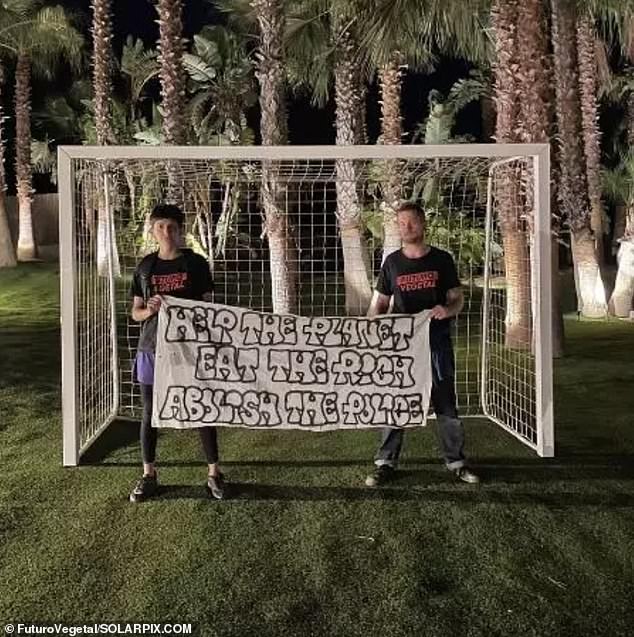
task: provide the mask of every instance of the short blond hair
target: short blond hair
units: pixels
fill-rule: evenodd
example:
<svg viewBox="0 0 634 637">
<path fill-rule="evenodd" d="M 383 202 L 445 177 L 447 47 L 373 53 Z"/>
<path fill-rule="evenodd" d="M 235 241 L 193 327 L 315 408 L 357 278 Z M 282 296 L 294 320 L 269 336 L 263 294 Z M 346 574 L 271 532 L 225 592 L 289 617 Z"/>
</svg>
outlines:
<svg viewBox="0 0 634 637">
<path fill-rule="evenodd" d="M 407 201 L 400 204 L 396 207 L 395 211 L 397 215 L 401 212 L 408 211 L 414 212 L 422 221 L 425 221 L 426 215 L 424 208 L 416 202 L 409 202 Z"/>
</svg>

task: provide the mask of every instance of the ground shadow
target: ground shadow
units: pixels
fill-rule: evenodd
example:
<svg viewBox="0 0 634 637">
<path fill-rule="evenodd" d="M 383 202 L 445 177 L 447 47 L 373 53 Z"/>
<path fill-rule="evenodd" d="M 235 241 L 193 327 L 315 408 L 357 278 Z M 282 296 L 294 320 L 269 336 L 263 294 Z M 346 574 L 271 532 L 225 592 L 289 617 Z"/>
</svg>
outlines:
<svg viewBox="0 0 634 637">
<path fill-rule="evenodd" d="M 448 490 L 441 490 L 418 487 L 403 488 L 389 487 L 374 489 L 363 487 L 300 486 L 237 482 L 232 482 L 227 485 L 227 499 L 221 503 L 208 497 L 202 485 L 162 485 L 157 499 L 161 501 L 170 500 L 208 500 L 211 505 L 222 506 L 253 501 L 299 501 L 303 502 L 340 501 L 352 502 L 359 501 L 378 501 L 446 503 L 470 506 L 493 504 L 500 504 L 512 506 L 525 506 L 529 505 L 559 508 L 569 508 L 589 506 L 628 508 L 634 506 L 634 496 L 626 494 L 591 494 L 568 490 L 554 492 L 514 491 L 501 491 L 491 487 L 466 485 Z"/>
<path fill-rule="evenodd" d="M 533 461 L 525 458 L 488 458 L 473 465 L 484 482 L 509 483 L 533 483 L 537 482 L 605 480 L 610 481 L 634 480 L 634 456 L 604 455 L 582 457 L 559 458 L 552 460 L 538 458 Z M 359 467 L 360 471 L 370 470 L 372 461 L 368 459 L 347 459 L 283 460 L 222 460 L 222 466 L 226 468 L 286 468 L 290 469 L 313 468 L 336 468 Z M 438 460 L 433 458 L 409 458 L 400 465 L 397 479 L 400 484 L 415 484 L 433 477 L 434 481 L 446 481 L 448 476 L 444 471 Z M 141 462 L 108 460 L 91 463 L 82 460 L 82 464 L 113 468 L 138 467 Z M 204 467 L 204 461 L 172 461 L 160 462 L 160 467 Z"/>
<path fill-rule="evenodd" d="M 84 454 L 81 460 L 81 464 L 89 465 L 102 464 L 107 464 L 107 458 L 114 452 L 127 447 L 134 443 L 139 441 L 140 423 L 126 420 L 114 420 Z"/>
<path fill-rule="evenodd" d="M 507 483 L 603 480 L 634 480 L 634 454 L 611 453 L 609 441 L 605 440 L 603 445 L 594 445 L 591 453 L 562 449 L 556 458 L 548 459 L 536 457 L 481 457 L 474 462 L 485 482 Z M 139 433 L 138 423 L 119 420 L 112 423 L 82 458 L 81 464 L 105 467 L 139 467 L 139 461 L 127 458 L 119 459 L 113 458 L 112 454 L 137 442 Z M 322 458 L 295 460 L 257 459 L 223 460 L 222 465 L 227 468 L 235 467 L 290 468 L 332 468 L 359 467 L 360 473 L 371 466 L 371 458 L 350 458 Z M 436 474 L 435 480 L 447 478 L 436 457 L 407 457 L 402 462 L 399 480 L 404 484 L 414 485 Z M 203 465 L 202 460 L 193 459 L 189 461 L 175 461 L 159 462 L 164 467 L 194 467 Z"/>
</svg>

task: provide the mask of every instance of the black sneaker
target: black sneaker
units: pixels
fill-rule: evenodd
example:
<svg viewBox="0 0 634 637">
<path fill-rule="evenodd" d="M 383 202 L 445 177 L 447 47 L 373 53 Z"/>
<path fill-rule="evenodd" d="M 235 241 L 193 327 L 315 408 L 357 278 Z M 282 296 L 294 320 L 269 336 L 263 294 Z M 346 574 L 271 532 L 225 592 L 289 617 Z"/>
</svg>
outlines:
<svg viewBox="0 0 634 637">
<path fill-rule="evenodd" d="M 463 466 L 453 470 L 452 471 L 456 477 L 456 478 L 466 483 L 473 484 L 477 484 L 480 482 L 480 478 L 471 470 L 467 466 Z"/>
<path fill-rule="evenodd" d="M 129 499 L 132 502 L 142 502 L 156 495 L 158 491 L 157 473 L 153 475 L 143 475 L 141 479 L 139 480 L 130 494 Z"/>
<path fill-rule="evenodd" d="M 220 471 L 216 476 L 208 475 L 206 486 L 207 493 L 210 497 L 215 499 L 220 500 L 224 499 L 225 495 L 225 487 L 224 476 Z"/>
<path fill-rule="evenodd" d="M 365 478 L 365 485 L 369 487 L 376 487 L 381 486 L 393 478 L 395 470 L 392 466 L 386 465 L 380 465 L 375 467 L 374 471 Z"/>
</svg>

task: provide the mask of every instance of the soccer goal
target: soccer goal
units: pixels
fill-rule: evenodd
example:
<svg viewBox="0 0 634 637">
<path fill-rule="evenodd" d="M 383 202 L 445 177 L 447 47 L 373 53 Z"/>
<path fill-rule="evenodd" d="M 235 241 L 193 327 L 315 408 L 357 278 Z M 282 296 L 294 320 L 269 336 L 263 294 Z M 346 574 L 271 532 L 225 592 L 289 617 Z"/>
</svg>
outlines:
<svg viewBox="0 0 634 637">
<path fill-rule="evenodd" d="M 455 323 L 456 387 L 461 417 L 488 418 L 543 457 L 554 454 L 551 317 L 551 237 L 548 145 L 477 145 L 466 144 L 437 146 L 203 147 L 60 147 L 59 154 L 61 295 L 62 318 L 63 464 L 77 465 L 82 455 L 114 419 L 140 419 L 140 395 L 131 375 L 139 326 L 130 320 L 129 284 L 138 259 L 154 249 L 146 218 L 156 202 L 170 200 L 181 206 L 186 216 L 186 243 L 206 257 L 215 282 L 215 302 L 259 310 L 317 316 L 364 315 L 382 258 L 397 246 L 393 208 L 403 200 L 417 201 L 427 209 L 427 242 L 449 251 L 456 261 L 465 293 L 465 307 Z"/>
</svg>

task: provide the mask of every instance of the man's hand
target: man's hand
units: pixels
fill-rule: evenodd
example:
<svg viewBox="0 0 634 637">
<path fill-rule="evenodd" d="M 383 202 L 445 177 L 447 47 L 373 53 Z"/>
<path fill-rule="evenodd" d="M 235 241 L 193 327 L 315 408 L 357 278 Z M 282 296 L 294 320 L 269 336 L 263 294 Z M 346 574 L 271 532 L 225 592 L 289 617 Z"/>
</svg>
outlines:
<svg viewBox="0 0 634 637">
<path fill-rule="evenodd" d="M 369 317 L 372 317 L 387 313 L 389 309 L 390 301 L 390 297 L 383 294 L 375 290 L 373 294 L 369 308 L 366 315 Z"/>
<path fill-rule="evenodd" d="M 447 307 L 442 305 L 435 305 L 430 311 L 430 317 L 437 320 L 446 319 L 450 317 L 449 311 Z"/>
<path fill-rule="evenodd" d="M 149 317 L 159 312 L 161 305 L 161 300 L 160 296 L 156 295 L 148 299 L 147 303 L 148 317 Z"/>
</svg>

